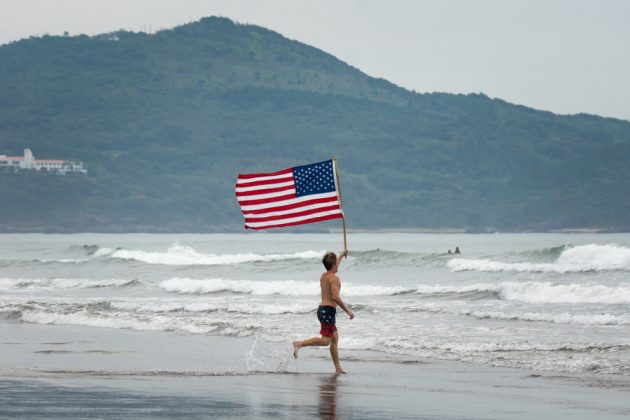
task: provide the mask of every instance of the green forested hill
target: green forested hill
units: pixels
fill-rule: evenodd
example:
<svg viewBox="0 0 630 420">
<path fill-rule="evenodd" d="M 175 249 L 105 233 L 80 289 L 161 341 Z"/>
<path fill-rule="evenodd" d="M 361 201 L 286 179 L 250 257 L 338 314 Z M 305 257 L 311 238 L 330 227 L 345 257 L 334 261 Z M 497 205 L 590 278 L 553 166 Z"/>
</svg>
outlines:
<svg viewBox="0 0 630 420">
<path fill-rule="evenodd" d="M 0 154 L 17 155 L 27 146 L 40 158 L 66 158 L 84 161 L 89 176 L 54 176 L 36 173 L 0 174 L 0 230 L 167 231 L 239 230 L 243 223 L 233 192 L 237 172 L 273 171 L 294 165 L 324 160 L 334 155 L 339 159 L 346 212 L 350 228 L 456 228 L 514 230 L 537 230 L 590 227 L 614 230 L 630 230 L 630 122 L 587 115 L 561 116 L 515 105 L 483 95 L 415 94 L 380 79 L 375 79 L 321 51 L 257 26 L 236 24 L 225 18 L 210 18 L 152 35 L 124 32 L 95 36 L 32 38 L 0 46 Z M 339 226 L 333 222 L 319 227 Z"/>
</svg>

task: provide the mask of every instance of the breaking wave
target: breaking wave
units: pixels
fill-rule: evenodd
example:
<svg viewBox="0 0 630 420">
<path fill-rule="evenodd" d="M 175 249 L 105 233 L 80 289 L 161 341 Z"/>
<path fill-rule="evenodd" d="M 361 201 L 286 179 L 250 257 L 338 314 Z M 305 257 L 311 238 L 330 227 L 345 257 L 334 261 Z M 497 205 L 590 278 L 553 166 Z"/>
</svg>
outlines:
<svg viewBox="0 0 630 420">
<path fill-rule="evenodd" d="M 496 284 L 473 284 L 466 286 L 421 286 L 417 288 L 416 293 L 423 294 L 435 294 L 440 293 L 451 294 L 458 298 L 460 294 L 481 293 L 490 294 L 501 300 L 510 300 L 531 303 L 579 303 L 602 304 L 625 304 L 630 303 L 630 285 L 621 285 L 614 287 L 599 285 L 565 284 L 560 284 L 549 282 L 503 282 Z"/>
<path fill-rule="evenodd" d="M 592 325 L 630 325 L 630 316 L 622 315 L 624 316 L 605 313 L 599 314 L 576 314 L 567 312 L 559 313 L 531 312 L 520 313 L 469 309 L 455 310 L 441 307 L 427 306 L 404 307 L 404 311 L 415 312 L 419 312 L 440 313 L 473 317 L 479 319 L 490 319 L 506 321 L 516 321 L 543 322 L 559 324 Z"/>
<path fill-rule="evenodd" d="M 150 264 L 173 265 L 173 266 L 186 265 L 229 265 L 245 263 L 297 259 L 315 259 L 320 258 L 324 255 L 325 251 L 307 251 L 283 254 L 265 254 L 265 255 L 250 253 L 226 254 L 221 255 L 201 253 L 191 247 L 182 245 L 175 243 L 165 252 L 153 252 L 138 250 L 133 250 L 117 249 L 110 253 L 109 257 L 118 259 L 129 260 L 134 260 Z M 97 250 L 95 255 L 99 253 Z"/>
<path fill-rule="evenodd" d="M 309 250 L 291 253 L 258 254 L 254 253 L 217 254 L 200 252 L 192 247 L 178 243 L 174 243 L 165 251 L 150 251 L 139 249 L 132 249 L 105 247 L 93 245 L 72 246 L 67 250 L 71 253 L 82 252 L 85 256 L 78 258 L 74 257 L 50 259 L 37 259 L 32 262 L 78 264 L 87 263 L 103 259 L 138 261 L 143 263 L 176 266 L 214 265 L 228 265 L 257 262 L 264 262 L 303 259 L 319 259 L 325 254 L 326 250 Z M 363 265 L 389 265 L 408 264 L 418 266 L 443 266 L 445 260 L 452 257 L 444 253 L 410 253 L 377 248 L 377 249 L 351 252 L 349 261 Z"/>
<path fill-rule="evenodd" d="M 223 292 L 229 292 L 256 295 L 312 296 L 320 295 L 319 282 L 293 281 L 289 280 L 283 281 L 265 281 L 233 280 L 217 278 L 203 279 L 179 278 L 173 278 L 161 282 L 160 286 L 164 291 L 185 294 L 205 294 Z M 353 296 L 391 295 L 414 292 L 416 287 L 394 286 L 380 286 L 358 285 L 350 283 L 344 283 L 344 295 Z"/>
<path fill-rule="evenodd" d="M 562 246 L 551 247 L 540 249 L 528 251 L 522 253 L 518 255 L 520 255 L 537 260 L 551 261 L 555 261 L 564 251 L 571 248 L 571 245 L 560 245 Z"/>
<path fill-rule="evenodd" d="M 12 317 L 24 322 L 49 325 L 77 325 L 93 327 L 140 330 L 145 331 L 182 331 L 197 334 L 209 334 L 229 336 L 249 336 L 260 330 L 262 326 L 252 323 L 247 323 L 243 325 L 238 325 L 223 321 L 214 321 L 189 317 L 170 317 L 162 315 L 144 315 L 121 313 L 111 314 L 91 313 L 87 311 L 82 311 L 71 313 L 59 313 L 35 310 L 23 310 L 15 313 Z"/>
<path fill-rule="evenodd" d="M 387 296 L 409 294 L 421 295 L 423 297 L 439 297 L 462 300 L 492 299 L 511 300 L 532 303 L 580 303 L 603 304 L 630 304 L 630 285 L 621 285 L 613 287 L 600 285 L 562 284 L 547 282 L 502 282 L 497 284 L 481 283 L 466 285 L 426 285 L 404 286 L 400 285 L 382 286 L 362 285 L 344 282 L 343 294 L 347 296 Z M 180 278 L 174 278 L 160 282 L 159 287 L 168 292 L 184 294 L 208 294 L 226 292 L 256 295 L 313 296 L 320 295 L 319 284 L 311 281 L 267 281 L 233 280 L 217 278 L 202 279 Z"/>
<path fill-rule="evenodd" d="M 315 311 L 312 301 L 301 303 L 263 303 L 247 301 L 237 302 L 175 302 L 153 301 L 114 301 L 109 304 L 111 308 L 126 311 L 156 313 L 179 312 L 222 312 L 246 314 L 264 314 L 269 315 L 292 314 L 306 314 Z"/>
<path fill-rule="evenodd" d="M 377 348 L 391 350 L 397 349 L 412 350 L 437 350 L 468 355 L 476 353 L 511 352 L 524 352 L 528 351 L 549 352 L 566 352 L 583 353 L 605 351 L 625 351 L 630 349 L 630 345 L 618 344 L 596 343 L 557 342 L 547 343 L 531 341 L 518 341 L 498 342 L 494 341 L 482 342 L 447 342 L 433 341 L 424 339 L 420 342 L 394 339 L 386 341 L 372 338 L 344 338 L 344 347 L 355 350 L 367 350 Z"/>
<path fill-rule="evenodd" d="M 349 261 L 353 262 L 355 261 L 359 263 L 364 267 L 367 265 L 388 266 L 411 265 L 418 267 L 443 267 L 444 261 L 452 256 L 445 253 L 417 253 L 403 252 L 377 248 L 376 249 L 361 251 L 352 251 L 349 256 Z"/>
<path fill-rule="evenodd" d="M 71 289 L 92 288 L 115 287 L 122 287 L 141 284 L 141 282 L 137 280 L 113 279 L 91 280 L 93 279 L 78 279 L 56 278 L 49 279 L 45 278 L 30 279 L 24 278 L 0 278 L 0 290 L 45 288 L 50 289 Z"/>
<path fill-rule="evenodd" d="M 466 286 L 429 286 L 419 287 L 416 293 L 426 294 L 449 293 L 456 295 L 470 293 L 489 293 L 502 300 L 510 300 L 531 303 L 579 303 L 602 304 L 625 304 L 630 303 L 630 285 L 621 285 L 613 287 L 598 285 L 566 284 L 560 284 L 549 282 L 502 282 L 497 284 L 474 284 Z"/>
<path fill-rule="evenodd" d="M 566 312 L 562 313 L 538 313 L 534 312 L 522 313 L 510 313 L 491 311 L 469 310 L 459 311 L 459 314 L 471 316 L 480 319 L 510 320 L 536 322 L 546 322 L 558 324 L 597 325 L 630 325 L 630 317 L 626 316 L 620 316 L 606 313 L 602 314 L 574 314 Z"/>
<path fill-rule="evenodd" d="M 625 304 L 630 303 L 630 285 L 612 287 L 599 285 L 563 284 L 556 284 L 549 282 L 525 282 L 521 283 L 511 282 L 500 283 L 497 292 L 500 298 L 507 300 L 517 300 L 532 303 L 587 303 L 610 304 Z"/>
<path fill-rule="evenodd" d="M 351 297 L 373 296 L 417 295 L 421 298 L 434 298 L 452 300 L 466 300 L 495 299 L 543 304 L 564 303 L 608 304 L 630 304 L 630 284 L 621 284 L 614 286 L 607 286 L 599 284 L 566 284 L 549 282 L 525 281 L 521 282 L 480 283 L 464 285 L 449 284 L 445 285 L 367 285 L 344 282 L 342 295 Z M 274 295 L 295 297 L 304 296 L 318 296 L 320 292 L 319 283 L 315 281 L 283 280 L 258 281 L 215 278 L 200 279 L 175 277 L 158 283 L 152 283 L 138 280 L 120 279 L 85 279 L 49 278 L 0 278 L 0 290 L 26 290 L 112 288 L 139 286 L 151 288 L 157 287 L 165 292 L 187 295 L 215 294 L 223 292 L 237 294 L 260 296 Z M 217 307 L 213 310 L 228 310 L 227 307 Z M 211 311 L 214 307 L 207 306 L 204 310 Z"/>
<path fill-rule="evenodd" d="M 558 340 L 551 342 L 541 342 L 525 340 L 469 342 L 457 342 L 428 339 L 424 337 L 420 340 L 407 339 L 355 338 L 345 337 L 344 348 L 355 350 L 370 350 L 407 357 L 410 362 L 431 358 L 442 360 L 452 360 L 515 368 L 523 368 L 541 371 L 580 372 L 594 372 L 610 374 L 627 374 L 630 370 L 627 357 L 630 346 L 623 344 L 612 344 L 604 342 L 577 342 Z"/>
<path fill-rule="evenodd" d="M 281 300 L 275 299 L 271 302 L 265 299 L 253 299 L 247 296 L 226 298 L 222 297 L 211 298 L 194 296 L 178 297 L 174 299 L 150 298 L 122 298 L 112 299 L 86 298 L 70 300 L 66 300 L 55 297 L 44 299 L 33 299 L 29 296 L 23 297 L 0 298 L 0 313 L 4 318 L 17 319 L 25 312 L 34 311 L 56 314 L 66 314 L 79 313 L 91 315 L 106 315 L 110 317 L 129 315 L 148 317 L 156 315 L 162 315 L 171 319 L 186 317 L 199 317 L 210 316 L 216 320 L 218 316 L 249 315 L 245 319 L 252 315 L 294 315 L 315 313 L 317 304 L 312 298 Z M 367 312 L 374 311 L 374 307 L 362 304 L 353 305 L 354 312 Z"/>
<path fill-rule="evenodd" d="M 472 259 L 456 258 L 448 261 L 447 267 L 453 271 L 502 272 L 506 271 L 519 272 L 568 273 L 598 271 L 630 270 L 630 248 L 611 244 L 605 245 L 590 244 L 578 246 L 563 248 L 555 261 L 547 263 L 519 262 L 503 262 L 486 259 Z M 559 248 L 553 248 L 548 252 L 552 254 L 559 251 Z"/>
</svg>

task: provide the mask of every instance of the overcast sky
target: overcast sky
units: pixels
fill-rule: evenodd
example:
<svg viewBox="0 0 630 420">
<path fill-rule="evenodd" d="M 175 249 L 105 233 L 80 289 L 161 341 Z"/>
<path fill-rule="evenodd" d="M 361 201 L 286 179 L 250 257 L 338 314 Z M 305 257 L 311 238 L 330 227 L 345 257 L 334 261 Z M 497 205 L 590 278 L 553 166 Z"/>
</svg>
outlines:
<svg viewBox="0 0 630 420">
<path fill-rule="evenodd" d="M 71 33 L 91 35 L 121 29 L 145 31 L 171 27 L 212 15 L 225 16 L 242 23 L 251 23 L 272 29 L 288 37 L 319 48 L 373 76 L 384 78 L 403 87 L 421 92 L 482 93 L 515 103 L 563 114 L 583 112 L 630 120 L 630 1 L 620 0 L 437 0 L 433 1 L 411 0 L 176 0 L 0 0 L 0 44 L 34 35 Z"/>
</svg>

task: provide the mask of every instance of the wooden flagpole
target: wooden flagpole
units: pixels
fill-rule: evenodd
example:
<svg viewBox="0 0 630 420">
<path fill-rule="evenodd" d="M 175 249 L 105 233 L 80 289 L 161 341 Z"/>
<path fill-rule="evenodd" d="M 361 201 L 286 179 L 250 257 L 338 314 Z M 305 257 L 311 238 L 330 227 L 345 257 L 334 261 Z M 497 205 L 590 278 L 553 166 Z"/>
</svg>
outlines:
<svg viewBox="0 0 630 420">
<path fill-rule="evenodd" d="M 335 173 L 337 189 L 339 197 L 339 203 L 343 213 L 343 207 L 341 189 L 339 177 L 338 167 L 337 160 L 334 155 L 332 159 L 335 167 Z M 347 250 L 346 224 L 345 217 L 345 213 L 342 218 L 343 239 L 344 245 L 344 250 Z"/>
</svg>

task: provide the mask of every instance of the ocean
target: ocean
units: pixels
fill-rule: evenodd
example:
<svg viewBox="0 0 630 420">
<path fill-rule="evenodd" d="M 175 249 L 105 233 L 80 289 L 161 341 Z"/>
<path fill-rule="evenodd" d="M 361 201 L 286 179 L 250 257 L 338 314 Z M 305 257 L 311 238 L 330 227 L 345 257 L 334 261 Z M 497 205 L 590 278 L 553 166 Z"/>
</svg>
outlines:
<svg viewBox="0 0 630 420">
<path fill-rule="evenodd" d="M 402 363 L 432 359 L 539 371 L 630 375 L 630 234 L 499 234 L 475 235 L 395 233 L 351 233 L 348 238 L 350 256 L 340 264 L 341 296 L 357 315 L 352 321 L 339 309 L 337 321 L 341 358 Z M 0 234 L 0 324 L 40 324 L 38 330 L 67 325 L 95 332 L 117 329 L 152 331 L 176 342 L 188 336 L 250 337 L 254 343 L 243 359 L 243 370 L 286 370 L 287 363 L 260 362 L 260 349 L 318 335 L 319 327 L 315 312 L 319 302 L 319 277 L 324 270 L 320 259 L 327 250 L 341 251 L 341 234 L 299 234 L 251 233 L 243 234 L 76 234 L 70 235 Z M 462 254 L 446 253 L 459 247 Z"/>
</svg>

